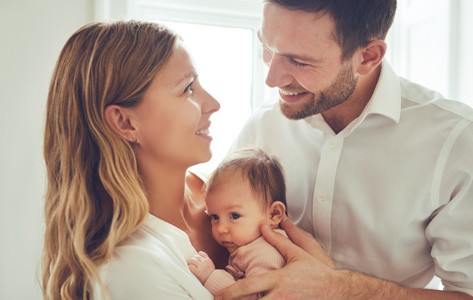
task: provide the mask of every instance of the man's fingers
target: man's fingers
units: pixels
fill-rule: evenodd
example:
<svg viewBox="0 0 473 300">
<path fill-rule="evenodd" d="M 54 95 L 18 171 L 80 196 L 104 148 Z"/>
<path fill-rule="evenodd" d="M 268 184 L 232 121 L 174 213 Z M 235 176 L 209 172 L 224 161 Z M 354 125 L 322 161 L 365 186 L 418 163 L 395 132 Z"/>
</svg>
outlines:
<svg viewBox="0 0 473 300">
<path fill-rule="evenodd" d="M 282 228 L 288 235 L 291 240 L 296 244 L 302 248 L 307 251 L 308 249 L 305 248 L 310 248 L 312 240 L 314 240 L 315 241 L 312 235 L 294 224 L 292 221 L 287 218 L 286 218 L 280 224 Z"/>
<path fill-rule="evenodd" d="M 217 299 L 221 299 L 225 300 L 230 299 L 239 299 L 243 297 L 247 296 L 261 292 L 271 290 L 273 282 L 277 282 L 273 278 L 278 271 L 270 271 L 260 275 L 252 276 L 252 277 L 245 279 L 238 280 L 236 283 L 223 290 L 221 294 L 214 298 Z"/>
<path fill-rule="evenodd" d="M 292 242 L 304 250 L 312 256 L 318 259 L 326 265 L 331 267 L 335 267 L 333 260 L 327 255 L 322 247 L 315 239 L 312 235 L 294 224 L 294 223 L 287 218 L 281 222 L 281 226 L 285 231 Z"/>
<path fill-rule="evenodd" d="M 269 243 L 276 247 L 279 252 L 284 256 L 287 262 L 292 261 L 296 256 L 307 254 L 303 250 L 294 244 L 291 240 L 276 232 L 267 226 L 266 225 L 261 227 L 261 230 L 264 237 Z"/>
</svg>

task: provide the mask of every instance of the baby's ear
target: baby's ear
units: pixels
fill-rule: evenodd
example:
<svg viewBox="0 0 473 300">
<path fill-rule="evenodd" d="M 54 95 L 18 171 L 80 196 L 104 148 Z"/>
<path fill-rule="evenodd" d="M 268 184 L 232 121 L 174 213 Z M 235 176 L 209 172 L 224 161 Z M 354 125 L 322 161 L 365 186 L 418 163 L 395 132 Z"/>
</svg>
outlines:
<svg viewBox="0 0 473 300">
<path fill-rule="evenodd" d="M 284 204 L 280 201 L 276 201 L 272 202 L 269 209 L 270 217 L 270 225 L 274 228 L 278 227 L 278 226 L 281 221 L 285 216 L 285 213 L 286 209 Z"/>
</svg>

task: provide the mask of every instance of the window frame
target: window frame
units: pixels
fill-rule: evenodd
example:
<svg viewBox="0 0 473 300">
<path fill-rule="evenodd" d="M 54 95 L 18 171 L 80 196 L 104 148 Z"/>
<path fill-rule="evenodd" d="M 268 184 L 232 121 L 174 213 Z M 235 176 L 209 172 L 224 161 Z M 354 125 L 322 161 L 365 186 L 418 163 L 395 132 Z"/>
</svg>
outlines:
<svg viewBox="0 0 473 300">
<path fill-rule="evenodd" d="M 145 20 L 155 21 L 159 20 L 163 21 L 192 23 L 205 25 L 242 28 L 252 30 L 252 81 L 250 105 L 251 111 L 255 111 L 267 98 L 268 89 L 265 84 L 265 67 L 262 58 L 262 48 L 259 40 L 257 34 L 260 24 L 263 5 L 263 1 L 247 0 L 236 0 L 232 1 L 212 0 L 97 0 L 95 3 L 95 15 L 96 19 L 105 21 L 116 20 L 147 19 Z"/>
<path fill-rule="evenodd" d="M 386 41 L 388 45 L 388 52 L 386 56 L 390 62 L 397 74 L 410 80 L 422 84 L 422 82 L 410 76 L 410 60 L 415 59 L 409 55 L 409 50 L 411 46 L 408 41 L 411 26 L 421 23 L 425 21 L 437 22 L 442 30 L 436 33 L 435 39 L 437 43 L 436 48 L 437 51 L 433 50 L 432 55 L 436 57 L 438 61 L 444 63 L 444 67 L 447 72 L 438 75 L 445 84 L 444 89 L 438 91 L 448 98 L 457 99 L 459 88 L 458 76 L 459 72 L 458 50 L 459 44 L 459 5 L 458 1 L 442 0 L 434 6 L 429 5 L 430 14 L 422 14 L 420 21 L 418 12 L 424 10 L 428 0 L 417 1 L 407 0 L 399 0 L 394 21 L 389 31 Z M 438 89 L 438 87 L 426 84 L 427 88 Z"/>
</svg>

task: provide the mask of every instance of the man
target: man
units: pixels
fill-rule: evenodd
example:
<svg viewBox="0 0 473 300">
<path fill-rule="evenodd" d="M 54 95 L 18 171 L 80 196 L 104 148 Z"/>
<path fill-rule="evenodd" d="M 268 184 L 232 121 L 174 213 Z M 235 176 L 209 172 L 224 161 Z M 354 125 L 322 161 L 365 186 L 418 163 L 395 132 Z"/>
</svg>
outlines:
<svg viewBox="0 0 473 300">
<path fill-rule="evenodd" d="M 396 0 L 266 0 L 259 36 L 264 49 L 263 58 L 269 68 L 266 84 L 279 89 L 279 103 L 266 104 L 249 119 L 233 147 L 258 146 L 279 157 L 286 172 L 289 218 L 316 238 L 335 263 L 336 269 L 313 258 L 324 258 L 316 243 L 288 221 L 283 226 L 297 247 L 263 229 L 263 235 L 287 257 L 288 265 L 280 270 L 239 282 L 225 291 L 224 298 L 233 298 L 266 290 L 268 298 L 307 299 L 317 298 L 340 299 L 472 299 L 473 289 L 473 157 L 473 110 L 465 105 L 444 99 L 440 94 L 398 77 L 383 58 L 387 49 L 384 39 L 393 19 L 396 7 Z M 444 291 L 424 289 L 435 275 L 442 279 Z"/>
</svg>

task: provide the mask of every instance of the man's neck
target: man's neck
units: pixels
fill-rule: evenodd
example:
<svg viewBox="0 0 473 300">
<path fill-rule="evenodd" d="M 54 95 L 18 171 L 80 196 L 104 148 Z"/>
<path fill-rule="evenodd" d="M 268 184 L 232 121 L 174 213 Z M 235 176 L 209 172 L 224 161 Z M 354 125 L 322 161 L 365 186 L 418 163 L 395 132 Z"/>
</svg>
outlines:
<svg viewBox="0 0 473 300">
<path fill-rule="evenodd" d="M 339 105 L 328 110 L 322 113 L 323 118 L 336 134 L 340 132 L 350 124 L 354 120 L 358 118 L 370 100 L 376 87 L 381 71 L 381 65 L 376 68 L 376 70 L 365 76 L 360 76 L 355 90 L 351 96 L 344 102 Z"/>
</svg>

